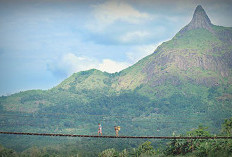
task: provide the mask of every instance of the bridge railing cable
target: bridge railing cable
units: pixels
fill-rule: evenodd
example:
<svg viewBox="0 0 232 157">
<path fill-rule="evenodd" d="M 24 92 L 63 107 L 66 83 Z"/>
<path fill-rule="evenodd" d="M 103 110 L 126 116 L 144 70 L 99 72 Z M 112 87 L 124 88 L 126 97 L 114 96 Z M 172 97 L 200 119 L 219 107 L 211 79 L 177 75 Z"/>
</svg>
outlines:
<svg viewBox="0 0 232 157">
<path fill-rule="evenodd" d="M 142 139 L 232 139 L 232 137 L 228 136 L 218 136 L 208 137 L 200 136 L 196 137 L 182 136 L 149 136 L 105 136 L 89 135 L 85 135 L 67 134 L 62 134 L 44 133 L 38 133 L 20 132 L 6 132 L 0 131 L 0 134 L 4 134 L 19 135 L 23 135 L 40 136 L 58 136 L 75 137 L 79 137 L 96 138 L 125 138 Z"/>
</svg>

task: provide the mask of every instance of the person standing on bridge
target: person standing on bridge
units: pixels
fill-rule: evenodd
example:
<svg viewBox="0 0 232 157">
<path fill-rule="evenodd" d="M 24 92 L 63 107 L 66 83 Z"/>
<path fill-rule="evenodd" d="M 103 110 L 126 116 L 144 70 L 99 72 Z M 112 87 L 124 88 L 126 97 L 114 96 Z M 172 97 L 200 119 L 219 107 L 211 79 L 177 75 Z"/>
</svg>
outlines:
<svg viewBox="0 0 232 157">
<path fill-rule="evenodd" d="M 100 133 L 102 136 L 102 127 L 100 123 L 98 123 L 98 137 Z"/>
<path fill-rule="evenodd" d="M 120 127 L 121 126 L 114 126 L 115 132 L 117 137 L 118 135 L 119 137 L 118 131 L 119 133 Z"/>
</svg>

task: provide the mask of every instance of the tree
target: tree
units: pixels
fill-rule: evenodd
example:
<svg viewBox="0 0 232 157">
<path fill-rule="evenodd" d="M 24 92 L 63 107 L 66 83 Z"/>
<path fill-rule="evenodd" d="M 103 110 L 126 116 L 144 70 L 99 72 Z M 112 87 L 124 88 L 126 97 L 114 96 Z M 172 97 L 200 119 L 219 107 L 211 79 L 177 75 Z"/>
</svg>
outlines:
<svg viewBox="0 0 232 157">
<path fill-rule="evenodd" d="M 138 147 L 136 151 L 136 155 L 139 156 L 147 155 L 147 156 L 151 155 L 155 155 L 155 151 L 153 147 L 154 146 L 152 146 L 150 141 L 146 141 L 146 142 L 142 144 Z"/>
<path fill-rule="evenodd" d="M 177 155 L 181 154 L 186 155 L 184 154 L 190 153 L 196 150 L 206 150 L 204 146 L 205 143 L 203 143 L 208 141 L 204 140 L 197 140 L 199 139 L 191 140 L 178 140 L 174 139 L 169 143 L 167 148 L 166 149 L 166 155 Z M 207 137 L 211 136 L 209 132 L 207 130 L 206 131 L 207 127 L 199 126 L 197 129 L 187 132 L 186 136 L 197 137 Z"/>
<path fill-rule="evenodd" d="M 225 119 L 224 123 L 222 125 L 222 132 L 229 136 L 231 136 L 232 134 L 232 117 L 229 119 Z"/>
<path fill-rule="evenodd" d="M 117 157 L 118 156 L 118 152 L 113 148 L 109 149 L 107 149 L 100 153 L 99 156 L 100 157 Z"/>
</svg>

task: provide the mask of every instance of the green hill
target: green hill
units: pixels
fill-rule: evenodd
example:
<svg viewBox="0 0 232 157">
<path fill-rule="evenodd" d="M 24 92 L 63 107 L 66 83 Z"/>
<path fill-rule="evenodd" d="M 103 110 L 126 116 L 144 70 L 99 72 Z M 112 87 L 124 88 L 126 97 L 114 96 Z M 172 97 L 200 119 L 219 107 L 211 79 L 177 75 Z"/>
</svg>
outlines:
<svg viewBox="0 0 232 157">
<path fill-rule="evenodd" d="M 34 90 L 17 93 L 10 96 L 4 96 L 0 98 L 1 126 L 1 130 L 8 131 L 43 132 L 69 133 L 76 134 L 96 134 L 97 126 L 98 122 L 102 123 L 104 135 L 114 135 L 113 125 L 118 125 L 122 128 L 120 132 L 121 135 L 165 135 L 170 136 L 173 132 L 182 133 L 197 127 L 201 124 L 207 125 L 212 133 L 217 133 L 224 119 L 232 116 L 232 28 L 213 25 L 202 7 L 198 6 L 195 11 L 191 22 L 177 33 L 171 40 L 163 43 L 150 55 L 142 59 L 134 65 L 118 73 L 111 74 L 94 69 L 75 73 L 55 87 L 46 91 L 38 90 Z"/>
</svg>

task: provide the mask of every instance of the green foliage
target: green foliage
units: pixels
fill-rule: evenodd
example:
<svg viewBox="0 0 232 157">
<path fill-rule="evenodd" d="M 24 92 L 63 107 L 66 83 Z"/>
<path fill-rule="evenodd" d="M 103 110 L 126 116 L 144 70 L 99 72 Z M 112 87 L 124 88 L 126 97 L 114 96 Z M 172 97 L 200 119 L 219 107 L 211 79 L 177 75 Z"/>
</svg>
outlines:
<svg viewBox="0 0 232 157">
<path fill-rule="evenodd" d="M 144 143 L 137 148 L 136 152 L 136 156 L 146 156 L 144 155 L 148 156 L 152 156 L 155 155 L 155 151 L 153 147 L 154 146 L 152 146 L 150 141 L 148 141 Z"/>
<path fill-rule="evenodd" d="M 189 140 L 175 140 L 177 139 L 173 140 L 169 143 L 168 144 L 166 149 L 165 152 L 166 155 L 179 155 L 192 154 L 200 157 L 209 156 L 230 156 L 232 152 L 232 140 L 215 139 L 205 140 L 201 139 Z M 205 137 L 212 136 L 206 129 L 207 129 L 207 127 L 199 126 L 198 129 L 197 129 L 187 132 L 186 136 L 197 136 L 197 137 L 201 136 Z M 231 120 L 229 119 L 228 119 L 229 122 Z M 228 121 L 226 120 L 224 121 L 227 122 Z M 223 128 L 225 123 L 224 123 L 223 126 Z"/>
<path fill-rule="evenodd" d="M 223 44 L 222 43 L 217 37 L 215 34 L 213 34 L 207 30 L 202 28 L 198 28 L 200 29 L 196 29 L 188 31 L 183 34 L 177 33 L 177 35 L 171 40 L 165 43 L 165 47 L 167 48 L 184 49 L 198 49 L 200 54 L 200 52 L 205 52 L 203 51 L 209 48 L 207 47 L 212 45 L 212 44 L 216 45 L 215 44 L 219 46 Z"/>
<path fill-rule="evenodd" d="M 222 125 L 222 132 L 229 136 L 232 136 L 232 117 L 229 119 L 225 119 L 224 123 Z"/>
<path fill-rule="evenodd" d="M 197 129 L 195 129 L 191 131 L 187 132 L 187 136 L 196 137 L 209 137 L 212 135 L 208 132 L 210 131 L 207 131 L 208 127 L 205 127 L 201 125 L 197 127 L 199 128 Z"/>
<path fill-rule="evenodd" d="M 129 152 L 125 149 L 123 151 L 119 153 L 119 157 L 128 157 L 129 156 Z"/>
<path fill-rule="evenodd" d="M 184 155 L 188 153 L 192 152 L 196 149 L 202 150 L 201 149 L 206 147 L 204 147 L 200 146 L 202 145 L 202 141 L 205 141 L 203 140 L 197 140 L 199 139 L 193 140 L 175 140 L 177 139 L 173 140 L 169 143 L 167 148 L 166 150 L 166 154 L 168 155 L 172 154 L 173 155 L 177 155 L 181 154 Z M 191 131 L 187 132 L 186 136 L 197 137 L 202 137 L 200 136 L 206 137 L 211 136 L 209 132 L 205 129 L 207 129 L 207 127 L 199 126 L 198 129 L 195 129 Z"/>
<path fill-rule="evenodd" d="M 151 142 L 150 141 L 146 141 L 137 148 L 134 148 L 129 151 L 126 149 L 125 148 L 122 152 L 118 152 L 114 149 L 115 148 L 107 149 L 103 151 L 99 154 L 99 157 L 150 157 L 156 155 L 157 153 L 151 144 Z"/>
<path fill-rule="evenodd" d="M 118 152 L 113 148 L 105 150 L 99 154 L 99 157 L 117 157 L 118 156 Z"/>
<path fill-rule="evenodd" d="M 5 148 L 1 145 L 0 146 L 0 156 L 3 157 L 18 157 L 19 156 L 14 150 Z"/>
</svg>

